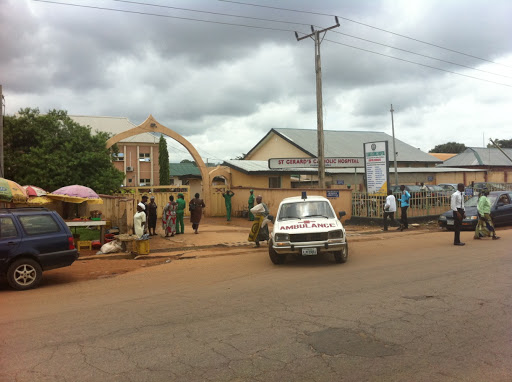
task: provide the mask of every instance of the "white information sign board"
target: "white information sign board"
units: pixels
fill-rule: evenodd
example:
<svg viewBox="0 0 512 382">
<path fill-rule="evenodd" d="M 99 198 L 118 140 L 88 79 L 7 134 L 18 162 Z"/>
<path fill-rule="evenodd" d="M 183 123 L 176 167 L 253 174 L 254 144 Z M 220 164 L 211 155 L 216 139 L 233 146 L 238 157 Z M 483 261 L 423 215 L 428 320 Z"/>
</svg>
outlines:
<svg viewBox="0 0 512 382">
<path fill-rule="evenodd" d="M 318 168 L 318 158 L 272 158 L 268 160 L 268 165 L 270 169 L 299 168 Z M 338 157 L 334 158 L 324 158 L 325 168 L 349 168 L 364 167 L 364 159 L 359 157 Z"/>
<path fill-rule="evenodd" d="M 374 142 L 364 143 L 366 186 L 367 193 L 372 194 L 378 194 L 387 195 L 388 182 L 389 176 L 388 145 L 388 141 L 382 142 Z"/>
</svg>

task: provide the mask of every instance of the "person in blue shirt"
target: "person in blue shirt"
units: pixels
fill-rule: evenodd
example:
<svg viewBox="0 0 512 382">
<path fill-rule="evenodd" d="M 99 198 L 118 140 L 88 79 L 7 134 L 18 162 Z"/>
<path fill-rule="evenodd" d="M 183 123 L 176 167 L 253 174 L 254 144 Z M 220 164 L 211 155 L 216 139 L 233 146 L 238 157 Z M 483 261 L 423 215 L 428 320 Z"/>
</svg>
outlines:
<svg viewBox="0 0 512 382">
<path fill-rule="evenodd" d="M 401 195 L 400 200 L 399 198 L 401 209 L 401 214 L 400 225 L 397 229 L 401 231 L 404 229 L 408 229 L 407 208 L 408 210 L 409 204 L 409 200 L 411 196 L 409 192 L 406 190 L 404 185 L 401 185 L 400 188 L 402 194 Z"/>
</svg>

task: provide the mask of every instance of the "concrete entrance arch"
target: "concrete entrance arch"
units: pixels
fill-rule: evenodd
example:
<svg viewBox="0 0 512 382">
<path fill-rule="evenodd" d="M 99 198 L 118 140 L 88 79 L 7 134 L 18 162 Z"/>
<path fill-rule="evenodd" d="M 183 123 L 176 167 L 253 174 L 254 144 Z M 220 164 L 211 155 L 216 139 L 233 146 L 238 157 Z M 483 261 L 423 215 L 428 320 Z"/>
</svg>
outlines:
<svg viewBox="0 0 512 382">
<path fill-rule="evenodd" d="M 107 141 L 107 148 L 109 148 L 120 141 L 129 137 L 144 133 L 148 133 L 157 132 L 166 135 L 183 145 L 192 156 L 200 171 L 202 179 L 202 196 L 206 205 L 205 214 L 206 216 L 210 216 L 210 197 L 211 181 L 205 164 L 197 151 L 191 143 L 179 134 L 157 122 L 151 114 L 143 123 L 133 128 L 118 134 L 114 136 Z"/>
</svg>

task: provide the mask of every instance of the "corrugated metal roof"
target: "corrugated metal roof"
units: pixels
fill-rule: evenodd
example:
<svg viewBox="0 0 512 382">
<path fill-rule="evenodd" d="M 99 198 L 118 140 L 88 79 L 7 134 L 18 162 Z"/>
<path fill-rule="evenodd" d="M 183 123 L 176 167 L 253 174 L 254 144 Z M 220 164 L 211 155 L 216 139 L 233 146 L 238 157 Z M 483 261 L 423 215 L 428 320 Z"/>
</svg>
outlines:
<svg viewBox="0 0 512 382">
<path fill-rule="evenodd" d="M 439 165 L 439 167 L 459 167 L 482 166 L 512 166 L 512 162 L 497 148 L 482 148 L 472 147 L 467 149 L 462 153 L 461 153 Z M 512 149 L 506 148 L 502 150 L 512 159 Z"/>
<path fill-rule="evenodd" d="M 371 142 L 388 141 L 389 155 L 389 160 L 393 161 L 393 137 L 383 132 L 353 131 L 341 131 L 325 130 L 324 135 L 325 157 L 363 157 L 364 153 L 363 144 Z M 317 155 L 317 131 L 308 129 L 289 129 L 277 128 L 272 130 L 300 148 L 316 157 Z M 395 138 L 395 144 L 397 153 L 397 162 L 418 162 L 441 163 L 440 160 L 418 149 Z"/>
<path fill-rule="evenodd" d="M 199 168 L 197 167 L 192 163 L 170 163 L 170 176 L 201 176 L 201 174 Z M 208 163 L 205 165 L 208 167 L 215 167 L 218 165 L 214 164 Z"/>
<path fill-rule="evenodd" d="M 91 116 L 87 116 L 69 115 L 70 118 L 81 125 L 91 127 L 93 133 L 96 131 L 110 133 L 112 136 L 131 129 L 137 126 L 125 117 Z M 155 144 L 159 143 L 159 137 L 150 133 L 145 133 L 134 136 L 119 141 L 125 143 L 148 143 Z"/>
</svg>

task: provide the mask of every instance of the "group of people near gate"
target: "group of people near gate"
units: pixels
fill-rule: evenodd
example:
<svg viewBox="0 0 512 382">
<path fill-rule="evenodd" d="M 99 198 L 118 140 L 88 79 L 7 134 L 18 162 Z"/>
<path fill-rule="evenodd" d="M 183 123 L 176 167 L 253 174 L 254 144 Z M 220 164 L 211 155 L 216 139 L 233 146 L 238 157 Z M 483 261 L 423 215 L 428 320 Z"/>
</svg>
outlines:
<svg viewBox="0 0 512 382">
<path fill-rule="evenodd" d="M 249 235 L 249 241 L 255 242 L 255 246 L 259 247 L 259 241 L 269 241 L 268 222 L 272 221 L 273 217 L 269 215 L 269 210 L 265 203 L 263 203 L 261 194 L 254 198 L 254 192 L 251 188 L 248 203 L 248 220 L 254 222 Z M 179 234 L 184 234 L 184 215 L 187 204 L 182 193 L 178 193 L 176 201 L 173 195 L 169 196 L 169 201 L 163 209 L 162 216 L 162 227 L 166 237 L 172 237 Z M 137 211 L 134 217 L 134 234 L 140 238 L 144 235 L 155 236 L 156 231 L 158 207 L 155 202 L 155 197 L 151 196 L 148 203 L 148 196 L 144 195 L 141 202 L 137 206 Z M 198 234 L 199 225 L 203 214 L 203 210 L 206 206 L 199 193 L 196 193 L 194 198 L 188 204 L 188 208 L 190 212 L 190 221 L 195 234 Z M 231 221 L 231 199 L 235 194 L 230 189 L 222 194 L 225 200 L 227 215 L 227 220 Z"/>
<path fill-rule="evenodd" d="M 493 241 L 499 239 L 496 233 L 492 219 L 490 214 L 491 210 L 491 204 L 488 198 L 489 192 L 487 189 L 483 189 L 480 193 L 477 206 L 478 214 L 478 222 L 475 230 L 474 239 L 479 240 L 485 237 L 492 237 Z M 455 192 L 451 196 L 450 203 L 453 214 L 454 222 L 454 245 L 459 246 L 463 246 L 466 244 L 460 241 L 460 233 L 463 220 L 465 216 L 464 199 L 464 184 L 459 183 Z M 393 225 L 395 225 L 394 215 L 397 210 L 397 201 L 391 190 L 388 191 L 384 207 L 384 231 L 388 231 L 388 217 Z M 411 197 L 410 193 L 406 190 L 404 185 L 400 186 L 401 194 L 399 201 L 400 202 L 401 214 L 400 223 L 397 229 L 401 231 L 408 228 L 407 210 L 409 206 L 409 201 Z"/>
<path fill-rule="evenodd" d="M 161 224 L 166 237 L 172 237 L 179 234 L 184 234 L 184 216 L 187 205 L 183 193 L 178 193 L 176 201 L 173 195 L 169 196 L 169 201 L 163 208 Z M 134 234 L 140 238 L 146 233 L 150 236 L 156 236 L 156 231 L 158 207 L 155 202 L 155 197 L 152 195 L 148 204 L 148 196 L 144 195 L 141 202 L 137 206 L 137 212 L 134 216 Z M 190 220 L 195 234 L 198 233 L 199 226 L 205 205 L 203 200 L 200 197 L 199 193 L 196 193 L 194 198 L 189 202 Z"/>
</svg>

